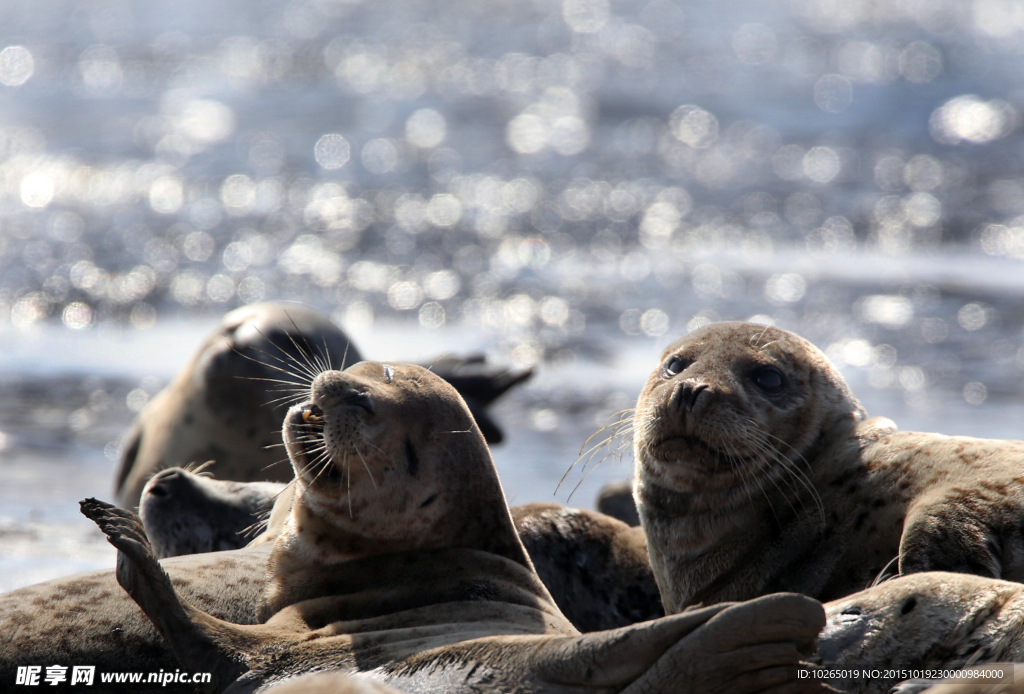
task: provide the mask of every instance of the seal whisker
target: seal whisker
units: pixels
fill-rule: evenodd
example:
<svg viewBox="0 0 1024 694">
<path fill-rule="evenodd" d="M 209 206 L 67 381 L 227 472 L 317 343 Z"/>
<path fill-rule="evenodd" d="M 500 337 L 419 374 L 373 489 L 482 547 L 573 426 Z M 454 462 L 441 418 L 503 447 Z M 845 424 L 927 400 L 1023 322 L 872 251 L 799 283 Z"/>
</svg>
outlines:
<svg viewBox="0 0 1024 694">
<path fill-rule="evenodd" d="M 427 372 L 431 372 L 435 365 L 445 357 L 452 353 L 450 351 L 445 351 L 433 360 L 433 361 L 429 366 L 425 367 Z M 414 382 L 418 384 L 422 374 L 417 376 Z"/>
<path fill-rule="evenodd" d="M 887 580 L 899 574 L 887 574 L 888 571 L 893 564 L 899 560 L 899 556 L 898 554 L 886 564 L 867 587 L 875 587 Z"/>
<path fill-rule="evenodd" d="M 305 381 L 309 384 L 317 374 L 307 371 L 303 364 L 297 360 L 285 350 L 271 340 L 258 329 L 255 331 L 266 339 L 268 343 L 283 353 L 286 358 L 279 357 L 259 348 L 251 347 L 257 352 L 286 366 L 293 364 L 300 369 L 301 373 L 289 370 L 281 366 L 256 359 L 242 352 L 236 348 L 231 348 L 235 353 L 244 358 L 266 367 L 279 371 L 300 381 Z"/>
<path fill-rule="evenodd" d="M 353 446 L 353 449 L 360 459 L 369 476 L 374 489 L 377 490 L 378 488 L 377 484 L 369 467 L 364 457 L 357 447 Z M 383 451 L 377 447 L 364 441 L 368 445 L 383 453 Z"/>
<path fill-rule="evenodd" d="M 587 438 L 581 446 L 580 452 L 576 460 L 568 467 L 556 486 L 553 494 L 557 494 L 568 475 L 584 457 L 588 456 L 580 471 L 586 471 L 592 460 L 602 448 L 608 448 L 608 453 L 599 460 L 594 469 L 608 457 L 621 451 L 629 442 L 622 440 L 612 449 L 612 444 L 624 433 L 632 430 L 634 414 L 634 408 L 627 408 L 611 414 L 605 420 L 605 424 Z M 587 449 L 586 446 L 596 437 L 607 430 L 613 430 L 610 434 Z M 589 473 L 586 473 L 570 494 L 570 498 Z M 616 416 L 620 418 L 616 421 L 610 421 Z"/>
<path fill-rule="evenodd" d="M 826 525 L 826 513 L 820 495 L 809 476 L 799 466 L 796 461 L 784 456 L 771 441 L 776 441 L 790 449 L 795 455 L 797 460 L 802 461 L 810 470 L 810 465 L 803 455 L 782 439 L 762 429 L 754 419 L 744 415 L 743 418 L 750 422 L 752 429 L 748 431 L 755 437 L 763 437 L 761 441 L 765 448 L 772 453 L 773 459 L 792 475 L 800 485 L 804 487 L 810 495 L 820 515 L 822 525 Z"/>
<path fill-rule="evenodd" d="M 291 331 L 286 333 L 289 339 L 299 352 L 303 358 L 313 378 L 327 369 L 320 368 L 315 350 L 310 347 L 308 338 L 305 336 L 286 309 L 285 313 L 295 330 L 295 334 L 299 334 L 306 346 L 299 345 Z"/>
</svg>

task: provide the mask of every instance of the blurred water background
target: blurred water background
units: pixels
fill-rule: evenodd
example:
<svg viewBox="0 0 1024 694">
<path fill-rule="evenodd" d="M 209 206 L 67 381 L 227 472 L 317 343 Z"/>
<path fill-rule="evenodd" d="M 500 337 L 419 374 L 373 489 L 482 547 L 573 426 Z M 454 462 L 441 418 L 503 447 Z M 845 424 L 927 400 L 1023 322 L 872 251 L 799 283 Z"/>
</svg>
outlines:
<svg viewBox="0 0 1024 694">
<path fill-rule="evenodd" d="M 613 413 L 630 406 L 663 346 L 688 330 L 718 319 L 753 319 L 795 330 L 827 350 L 872 414 L 887 414 L 903 427 L 994 437 L 1023 437 L 1024 134 L 1024 6 L 1015 0 L 462 0 L 120 1 L 5 0 L 0 9 L 0 590 L 113 563 L 113 552 L 77 512 L 78 498 L 110 498 L 120 438 L 135 412 L 169 380 L 227 309 L 255 300 L 303 301 L 333 315 L 366 354 L 379 359 L 426 359 L 446 351 L 484 351 L 493 362 L 538 369 L 535 379 L 496 407 L 509 441 L 494 452 L 511 503 L 566 498 L 583 476 L 577 467 L 555 488 L 585 439 Z M 589 507 L 600 484 L 629 475 L 629 457 L 603 461 L 568 502 Z"/>
</svg>

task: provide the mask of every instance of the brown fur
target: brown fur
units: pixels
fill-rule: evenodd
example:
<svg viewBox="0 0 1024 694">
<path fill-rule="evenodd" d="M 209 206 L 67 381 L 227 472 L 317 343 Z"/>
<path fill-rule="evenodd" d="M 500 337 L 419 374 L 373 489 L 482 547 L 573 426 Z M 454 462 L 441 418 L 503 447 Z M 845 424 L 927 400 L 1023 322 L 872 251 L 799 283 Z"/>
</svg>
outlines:
<svg viewBox="0 0 1024 694">
<path fill-rule="evenodd" d="M 217 478 L 245 482 L 259 480 L 287 482 L 293 474 L 280 449 L 277 433 L 289 403 L 280 401 L 310 379 L 309 372 L 325 369 L 329 359 L 336 368 L 362 359 L 347 337 L 327 318 L 299 304 L 251 304 L 229 312 L 177 377 L 144 407 L 127 438 L 116 482 L 117 501 L 125 507 L 137 507 L 146 481 L 161 469 L 214 461 L 210 470 Z M 323 366 L 309 366 L 318 359 Z"/>
<path fill-rule="evenodd" d="M 582 689 L 632 692 L 661 690 L 687 680 L 699 691 L 818 691 L 817 683 L 797 680 L 798 661 L 814 649 L 814 637 L 824 623 L 821 605 L 801 595 L 778 595 L 732 607 L 722 605 L 617 630 L 580 636 L 560 613 L 536 575 L 511 522 L 487 447 L 460 397 L 437 377 L 418 367 L 362 363 L 343 373 L 322 373 L 312 384 L 311 401 L 291 410 L 284 436 L 298 479 L 291 511 L 273 544 L 266 624 L 239 626 L 215 618 L 181 598 L 153 554 L 140 522 L 132 512 L 88 499 L 82 506 L 119 550 L 117 580 L 148 615 L 181 662 L 215 674 L 208 691 L 255 692 L 303 673 L 327 670 L 358 672 L 405 690 L 572 692 Z M 319 446 L 326 446 L 323 460 L 316 459 Z"/>
<path fill-rule="evenodd" d="M 615 519 L 597 512 L 549 503 L 535 503 L 510 508 L 513 523 L 537 572 L 565 616 L 582 632 L 605 630 L 664 616 L 658 591 L 647 557 L 646 542 L 642 529 L 629 527 Z M 256 513 L 247 509 L 263 508 L 270 514 L 270 503 L 277 511 L 275 529 L 260 537 L 260 543 L 273 540 L 290 512 L 294 487 L 271 483 L 239 483 L 217 480 L 174 467 L 153 478 L 143 493 L 140 516 L 157 557 L 212 551 L 218 546 L 234 542 L 232 549 L 246 545 L 247 537 L 243 530 L 259 521 Z"/>
<path fill-rule="evenodd" d="M 897 670 L 955 670 L 976 664 L 1024 662 L 1024 584 L 965 574 L 927 572 L 900 577 L 826 605 L 828 623 L 819 638 L 819 653 L 822 667 L 829 670 L 876 669 L 883 671 L 881 677 L 833 681 L 832 685 L 849 694 L 887 694 L 890 688 L 904 678 L 897 675 Z M 902 694 L 925 689 L 929 683 L 905 683 L 898 691 Z"/>
<path fill-rule="evenodd" d="M 657 618 L 665 614 L 647 555 L 646 541 L 641 528 L 633 528 L 612 517 L 590 510 L 571 508 L 552 503 L 533 503 L 511 508 L 513 521 L 541 579 L 564 615 L 582 632 L 607 630 Z"/>
<path fill-rule="evenodd" d="M 18 666 L 37 665 L 95 665 L 97 682 L 100 673 L 133 670 L 143 672 L 173 671 L 181 666 L 151 623 L 119 586 L 112 569 L 62 578 L 0 594 L 0 684 L 13 687 Z M 174 558 L 162 562 L 177 589 L 183 597 L 217 618 L 240 624 L 256 624 L 256 611 L 265 586 L 264 572 L 270 546 L 263 547 Z M 131 689 L 142 694 L 168 691 L 167 686 L 142 684 Z"/>
<path fill-rule="evenodd" d="M 827 601 L 864 588 L 898 556 L 900 573 L 931 570 L 963 571 L 1011 579 L 1024 576 L 1024 441 L 995 441 L 898 431 L 889 419 L 869 419 L 827 357 L 801 337 L 776 328 L 740 323 L 720 323 L 698 330 L 669 347 L 641 393 L 633 425 L 637 472 L 635 492 L 656 576 L 668 613 L 692 603 L 747 599 L 777 590 L 794 590 Z M 761 377 L 771 389 L 757 385 Z"/>
</svg>

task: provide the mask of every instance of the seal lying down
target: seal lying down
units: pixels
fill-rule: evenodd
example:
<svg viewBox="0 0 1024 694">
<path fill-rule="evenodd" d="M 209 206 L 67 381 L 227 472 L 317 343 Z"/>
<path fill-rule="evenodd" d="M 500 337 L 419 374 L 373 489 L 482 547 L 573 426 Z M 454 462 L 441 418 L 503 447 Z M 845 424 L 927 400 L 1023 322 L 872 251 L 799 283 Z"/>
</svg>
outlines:
<svg viewBox="0 0 1024 694">
<path fill-rule="evenodd" d="M 819 638 L 819 657 L 824 671 L 839 675 L 828 683 L 847 694 L 886 694 L 909 673 L 927 674 L 954 671 L 974 665 L 1024 662 L 1024 584 L 965 574 L 926 572 L 895 578 L 826 605 L 828 621 Z M 906 682 L 897 691 L 901 694 L 916 694 L 937 682 Z M 996 686 L 991 677 L 985 685 Z M 1012 674 L 1012 666 L 1002 674 Z"/>
<path fill-rule="evenodd" d="M 800 661 L 814 650 L 815 638 L 825 619 L 817 601 L 794 594 L 773 595 L 738 605 L 717 605 L 616 630 L 580 635 L 555 607 L 517 536 L 487 447 L 465 404 L 451 386 L 420 367 L 362 362 L 343 372 L 323 372 L 313 381 L 309 401 L 290 410 L 283 433 L 297 480 L 296 499 L 270 554 L 270 582 L 263 599 L 264 624 L 238 625 L 215 619 L 180 596 L 152 552 L 139 519 L 132 512 L 88 499 L 82 510 L 97 522 L 118 551 L 117 581 L 142 608 L 186 668 L 214 673 L 208 692 L 258 692 L 308 673 L 322 671 L 359 674 L 401 691 L 493 692 L 664 691 L 683 686 L 694 692 L 819 692 L 814 680 L 799 679 Z"/>
<path fill-rule="evenodd" d="M 536 571 L 565 617 L 581 632 L 601 631 L 665 616 L 648 558 L 642 530 L 600 513 L 551 503 L 533 503 L 510 508 L 513 522 Z M 140 505 L 140 517 L 156 558 L 162 558 L 240 548 L 251 542 L 255 545 L 273 541 L 290 512 L 294 489 L 281 483 L 256 482 L 244 483 L 220 480 L 179 468 L 161 471 L 145 485 Z M 266 529 L 253 540 L 258 525 Z M 266 525 L 259 522 L 260 517 L 268 518 Z"/>
</svg>

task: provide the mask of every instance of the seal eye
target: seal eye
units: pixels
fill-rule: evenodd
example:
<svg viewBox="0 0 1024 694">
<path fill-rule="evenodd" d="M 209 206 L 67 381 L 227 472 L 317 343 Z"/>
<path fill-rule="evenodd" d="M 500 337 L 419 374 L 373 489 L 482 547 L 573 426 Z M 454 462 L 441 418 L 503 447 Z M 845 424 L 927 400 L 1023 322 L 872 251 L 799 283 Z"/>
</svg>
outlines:
<svg viewBox="0 0 1024 694">
<path fill-rule="evenodd" d="M 753 379 L 760 389 L 770 394 L 779 394 L 785 387 L 785 380 L 782 374 L 778 369 L 768 366 L 757 370 L 753 374 Z"/>
<path fill-rule="evenodd" d="M 690 365 L 690 362 L 678 356 L 672 356 L 666 363 L 663 368 L 665 377 L 670 378 L 680 373 Z"/>
</svg>

